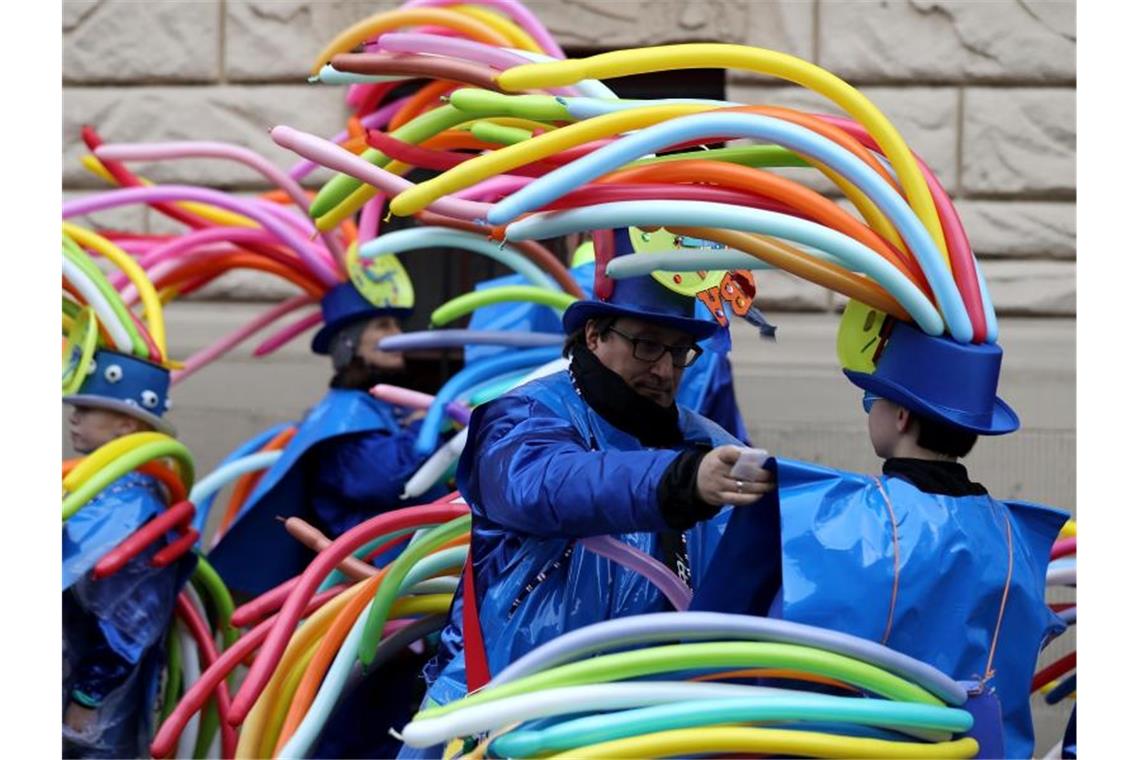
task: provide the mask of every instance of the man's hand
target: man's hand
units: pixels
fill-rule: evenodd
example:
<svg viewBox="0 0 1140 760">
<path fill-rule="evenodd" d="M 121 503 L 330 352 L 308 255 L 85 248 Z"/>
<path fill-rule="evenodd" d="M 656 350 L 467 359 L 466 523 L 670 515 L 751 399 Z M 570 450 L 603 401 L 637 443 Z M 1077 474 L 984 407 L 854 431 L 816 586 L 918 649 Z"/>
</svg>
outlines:
<svg viewBox="0 0 1140 760">
<path fill-rule="evenodd" d="M 730 471 L 743 451 L 738 446 L 724 445 L 713 449 L 701 459 L 698 469 L 697 480 L 698 496 L 709 505 L 728 504 L 743 506 L 753 504 L 765 494 L 774 490 L 775 486 L 773 474 L 766 470 L 761 472 L 758 480 L 738 480 L 730 476 Z"/>
</svg>

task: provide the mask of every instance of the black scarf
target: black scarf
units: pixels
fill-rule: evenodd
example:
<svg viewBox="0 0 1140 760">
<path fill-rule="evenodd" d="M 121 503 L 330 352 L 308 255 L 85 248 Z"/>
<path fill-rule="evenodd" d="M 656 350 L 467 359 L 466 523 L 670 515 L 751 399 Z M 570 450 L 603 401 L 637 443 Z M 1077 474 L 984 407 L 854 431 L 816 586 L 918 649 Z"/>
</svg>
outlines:
<svg viewBox="0 0 1140 760">
<path fill-rule="evenodd" d="M 884 475 L 891 475 L 904 478 L 920 490 L 926 493 L 954 496 L 986 495 L 987 491 L 981 484 L 970 481 L 966 468 L 958 462 L 924 460 L 909 458 L 890 458 L 885 460 L 882 468 Z"/>
<path fill-rule="evenodd" d="M 367 363 L 359 356 L 353 356 L 349 363 L 334 374 L 329 387 L 337 389 L 349 389 L 367 391 L 375 385 L 383 383 L 409 388 L 415 388 L 419 386 L 415 379 L 407 370 L 382 370 Z"/>
<path fill-rule="evenodd" d="M 679 426 L 678 410 L 675 402 L 666 408 L 634 391 L 620 376 L 605 366 L 593 353 L 583 346 L 574 346 L 571 351 L 570 371 L 575 389 L 588 405 L 613 426 L 637 438 L 643 446 L 657 448 L 673 448 L 684 439 Z"/>
</svg>

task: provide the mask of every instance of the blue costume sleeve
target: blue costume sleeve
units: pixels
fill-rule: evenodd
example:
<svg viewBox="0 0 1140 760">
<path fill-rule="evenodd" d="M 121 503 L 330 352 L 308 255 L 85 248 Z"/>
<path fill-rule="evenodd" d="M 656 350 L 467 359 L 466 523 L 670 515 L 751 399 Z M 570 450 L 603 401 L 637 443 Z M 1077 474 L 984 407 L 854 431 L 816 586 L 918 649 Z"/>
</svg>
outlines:
<svg viewBox="0 0 1140 760">
<path fill-rule="evenodd" d="M 393 433 L 382 431 L 370 431 L 339 436 L 319 442 L 313 452 L 315 485 L 314 507 L 327 528 L 335 535 L 340 535 L 366 519 L 401 505 L 401 498 L 406 482 L 427 460 L 415 452 L 414 445 L 420 425 L 418 421 Z M 422 503 L 425 498 L 417 498 L 413 503 Z"/>
<path fill-rule="evenodd" d="M 595 451 L 571 424 L 532 399 L 508 396 L 476 410 L 471 425 L 474 440 L 469 440 L 459 466 L 459 483 L 465 499 L 480 506 L 487 517 L 505 528 L 541 537 L 577 538 L 597 535 L 664 530 L 668 527 L 658 505 L 657 486 L 678 452 L 669 450 Z M 472 452 L 478 452 L 477 461 L 472 462 Z"/>
</svg>

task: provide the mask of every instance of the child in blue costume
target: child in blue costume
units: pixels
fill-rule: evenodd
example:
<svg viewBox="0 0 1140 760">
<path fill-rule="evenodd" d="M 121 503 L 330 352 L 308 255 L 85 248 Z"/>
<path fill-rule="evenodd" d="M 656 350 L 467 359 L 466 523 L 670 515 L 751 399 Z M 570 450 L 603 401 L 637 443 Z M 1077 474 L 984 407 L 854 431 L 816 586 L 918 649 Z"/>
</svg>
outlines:
<svg viewBox="0 0 1140 760">
<path fill-rule="evenodd" d="M 301 516 L 333 539 L 367 519 L 387 511 L 426 502 L 446 494 L 441 485 L 412 500 L 401 499 L 406 481 L 427 459 L 415 453 L 414 444 L 420 424 L 419 416 L 372 397 L 367 390 L 378 383 L 410 386 L 402 354 L 377 350 L 379 340 L 401 332 L 400 321 L 411 314 L 410 299 L 403 299 L 399 305 L 377 305 L 363 296 L 351 281 L 332 288 L 321 302 L 325 323 L 312 340 L 313 352 L 330 356 L 335 372 L 329 392 L 306 416 L 278 461 L 269 469 L 247 501 L 237 519 L 208 557 L 233 592 L 256 596 L 302 571 L 314 555 L 283 531 L 277 517 Z"/>
<path fill-rule="evenodd" d="M 177 594 L 194 566 L 193 554 L 163 568 L 151 567 L 150 560 L 170 539 L 165 536 L 110 577 L 97 581 L 90 572 L 99 559 L 166 507 L 167 498 L 156 479 L 134 470 L 108 486 L 63 525 L 62 544 L 63 576 L 63 757 L 148 757 L 152 708 L 163 657 L 163 636 L 169 625 Z M 75 395 L 63 397 L 73 408 L 69 420 L 72 448 L 84 455 L 121 436 L 153 429 L 173 436 L 173 427 L 160 416 L 167 410 L 168 370 L 134 357 L 102 349 L 96 352 L 90 373 Z"/>
<path fill-rule="evenodd" d="M 576 545 L 576 539 L 606 534 L 657 557 L 687 582 L 700 581 L 727 519 L 724 504 L 750 505 L 772 486 L 766 482 L 739 482 L 727 476 L 740 453 L 737 440 L 715 423 L 675 403 L 683 372 L 701 352 L 698 342 L 713 335 L 717 324 L 693 316 L 695 302 L 645 276 L 616 281 L 611 299 L 578 301 L 562 317 L 571 368 L 526 384 L 475 410 L 457 473 L 458 487 L 472 510 L 471 572 L 453 606 L 437 657 L 425 671 L 431 703 L 448 703 L 478 686 L 479 675 L 466 672 L 467 647 L 477 633 L 468 624 L 472 588 L 490 676 L 530 650 L 566 632 L 603 620 L 665 609 L 664 597 L 644 578 Z M 618 254 L 629 251 L 628 234 L 618 237 Z"/>
<path fill-rule="evenodd" d="M 973 691 L 982 699 L 997 699 L 1000 719 L 983 756 L 1029 757 L 1034 747 L 1029 701 L 1030 683 L 1040 647 L 1065 627 L 1045 604 L 1045 575 L 1051 546 L 1067 515 L 1060 511 L 1023 502 L 997 500 L 971 479 L 960 462 L 980 435 L 1001 435 L 1018 429 L 1018 415 L 996 395 L 1002 352 L 997 344 L 965 345 L 923 334 L 909 324 L 888 320 L 884 346 L 873 373 L 844 370 L 849 379 L 863 390 L 870 437 L 877 455 L 884 458 L 882 477 L 861 475 L 781 458 L 769 460 L 777 482 L 777 492 L 753 509 L 735 511 L 690 609 L 768 615 L 863 636 L 928 663 L 959 680 L 978 682 Z"/>
</svg>

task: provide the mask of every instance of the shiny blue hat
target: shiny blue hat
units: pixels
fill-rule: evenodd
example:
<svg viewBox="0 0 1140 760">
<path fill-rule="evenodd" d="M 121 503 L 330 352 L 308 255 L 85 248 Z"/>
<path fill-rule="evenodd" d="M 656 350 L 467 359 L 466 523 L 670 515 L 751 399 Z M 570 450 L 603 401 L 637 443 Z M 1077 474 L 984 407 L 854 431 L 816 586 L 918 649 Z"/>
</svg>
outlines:
<svg viewBox="0 0 1140 760">
<path fill-rule="evenodd" d="M 324 324 L 314 337 L 311 344 L 311 350 L 318 354 L 328 354 L 333 339 L 340 330 L 360 320 L 384 316 L 393 316 L 400 319 L 410 316 L 413 309 L 400 306 L 377 306 L 362 295 L 353 282 L 349 281 L 338 285 L 329 290 L 321 300 L 321 308 Z"/>
<path fill-rule="evenodd" d="M 697 302 L 695 298 L 677 293 L 661 285 L 650 275 L 615 280 L 612 293 L 608 299 L 581 300 L 572 304 L 563 314 L 563 327 L 566 334 L 570 334 L 583 327 L 588 320 L 603 317 L 627 317 L 645 320 L 693 335 L 696 340 L 705 340 L 718 331 L 717 322 L 695 318 L 694 313 Z M 627 228 L 615 230 L 614 256 L 634 253 Z"/>
<path fill-rule="evenodd" d="M 1018 416 L 1010 406 L 996 395 L 1003 351 L 997 344 L 961 344 L 947 337 L 934 337 L 927 335 L 909 323 L 893 322 L 873 373 L 843 370 L 850 381 L 868 393 L 890 400 L 918 414 L 960 429 L 983 435 L 1000 435 L 1016 431 L 1020 424 Z"/>
<path fill-rule="evenodd" d="M 63 396 L 63 402 L 82 407 L 99 408 L 126 414 L 149 424 L 157 431 L 173 436 L 176 429 L 161 416 L 169 409 L 170 372 L 166 368 L 133 356 L 108 350 L 101 349 L 96 351 L 88 368 L 88 375 L 75 394 Z"/>
</svg>

